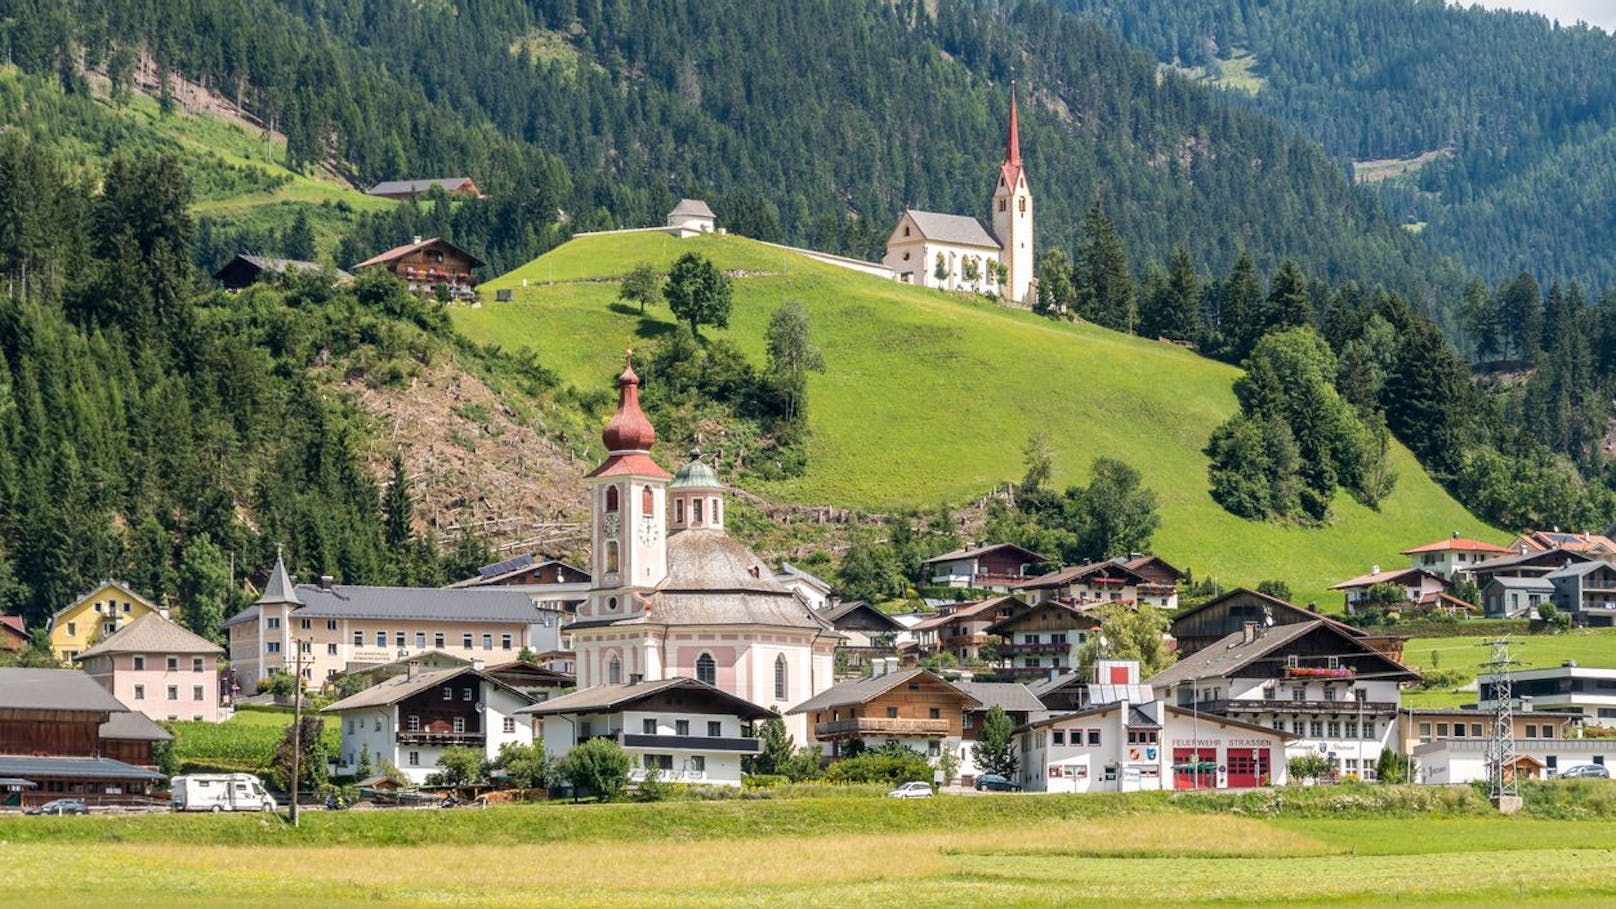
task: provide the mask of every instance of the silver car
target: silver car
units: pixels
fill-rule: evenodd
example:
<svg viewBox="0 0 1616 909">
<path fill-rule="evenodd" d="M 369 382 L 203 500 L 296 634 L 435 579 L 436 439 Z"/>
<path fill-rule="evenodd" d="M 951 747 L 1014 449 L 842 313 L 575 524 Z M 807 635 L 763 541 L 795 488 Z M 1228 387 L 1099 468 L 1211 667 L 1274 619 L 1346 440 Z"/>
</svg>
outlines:
<svg viewBox="0 0 1616 909">
<path fill-rule="evenodd" d="M 1582 764 L 1569 767 L 1559 773 L 1557 778 L 1564 779 L 1579 778 L 1610 779 L 1610 773 L 1607 767 L 1596 764 Z"/>
<path fill-rule="evenodd" d="M 888 793 L 888 797 L 897 798 L 929 798 L 933 796 L 932 788 L 930 783 L 919 781 L 911 781 L 903 784 Z"/>
</svg>

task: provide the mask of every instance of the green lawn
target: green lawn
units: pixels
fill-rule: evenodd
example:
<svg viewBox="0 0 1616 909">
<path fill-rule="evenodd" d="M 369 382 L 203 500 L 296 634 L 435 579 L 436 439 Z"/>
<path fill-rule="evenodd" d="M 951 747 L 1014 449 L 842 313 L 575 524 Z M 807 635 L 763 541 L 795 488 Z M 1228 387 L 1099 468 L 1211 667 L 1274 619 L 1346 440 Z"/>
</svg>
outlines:
<svg viewBox="0 0 1616 909">
<path fill-rule="evenodd" d="M 1267 906 L 1538 906 L 1607 904 L 1616 894 L 1608 857 L 1616 845 L 1616 822 L 1606 819 L 1562 821 L 1492 815 L 1488 809 L 1361 819 L 1259 819 L 1226 813 L 1194 813 L 1195 802 L 1152 796 L 1127 797 L 953 796 L 899 805 L 883 798 L 601 806 L 558 804 L 477 810 L 310 813 L 298 832 L 265 817 L 0 818 L 7 861 L 0 864 L 0 906 L 119 906 L 173 909 L 212 906 L 367 906 L 748 907 L 766 905 L 818 907 Z"/>
<path fill-rule="evenodd" d="M 1341 496 L 1333 528 L 1307 529 L 1248 523 L 1218 509 L 1207 494 L 1205 444 L 1212 430 L 1236 408 L 1231 386 L 1238 370 L 1168 344 L 1143 340 L 1086 325 L 1057 323 L 984 301 L 880 281 L 734 236 L 679 240 L 658 232 L 581 237 L 488 284 L 486 290 L 512 288 L 516 302 L 455 309 L 455 325 L 473 340 L 532 349 L 567 382 L 588 389 L 608 389 L 626 347 L 642 344 L 672 327 L 667 309 L 658 306 L 645 316 L 615 303 L 617 277 L 642 260 L 664 269 L 683 251 L 699 251 L 727 270 L 740 271 L 729 337 L 760 365 L 764 358 L 763 331 L 772 309 L 792 297 L 807 305 L 830 369 L 810 378 L 810 467 L 801 479 L 757 485 L 756 492 L 781 500 L 878 510 L 969 499 L 1022 474 L 1021 449 L 1030 433 L 1044 431 L 1053 443 L 1058 483 L 1082 482 L 1093 457 L 1106 454 L 1133 463 L 1160 497 L 1163 525 L 1155 540 L 1156 551 L 1180 567 L 1233 584 L 1284 578 L 1299 598 L 1335 608 L 1327 584 L 1399 561 L 1398 550 L 1460 530 L 1472 537 L 1503 540 L 1503 535 L 1479 523 L 1425 476 L 1404 448 L 1392 452 L 1399 488 L 1377 514 Z"/>
<path fill-rule="evenodd" d="M 1520 662 L 1519 668 L 1541 668 L 1557 666 L 1571 659 L 1583 666 L 1616 667 L 1616 629 L 1584 629 L 1557 635 L 1518 635 L 1513 637 L 1512 657 Z M 1410 639 L 1405 648 L 1405 663 L 1418 668 L 1466 669 L 1472 682 L 1490 656 L 1490 648 L 1485 646 L 1486 636 L 1454 636 L 1450 637 Z M 1404 706 L 1445 707 L 1476 703 L 1473 691 L 1422 691 L 1405 693 L 1403 700 Z"/>
</svg>

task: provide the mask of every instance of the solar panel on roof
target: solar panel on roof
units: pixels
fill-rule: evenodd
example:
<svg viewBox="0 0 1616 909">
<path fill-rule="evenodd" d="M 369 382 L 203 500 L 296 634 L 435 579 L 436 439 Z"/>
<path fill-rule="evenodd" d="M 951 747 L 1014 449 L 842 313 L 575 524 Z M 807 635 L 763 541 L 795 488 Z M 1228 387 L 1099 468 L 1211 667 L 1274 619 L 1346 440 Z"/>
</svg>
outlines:
<svg viewBox="0 0 1616 909">
<path fill-rule="evenodd" d="M 478 569 L 479 576 L 485 578 L 499 575 L 532 565 L 534 561 L 532 554 L 524 554 L 490 565 L 484 566 Z"/>
</svg>

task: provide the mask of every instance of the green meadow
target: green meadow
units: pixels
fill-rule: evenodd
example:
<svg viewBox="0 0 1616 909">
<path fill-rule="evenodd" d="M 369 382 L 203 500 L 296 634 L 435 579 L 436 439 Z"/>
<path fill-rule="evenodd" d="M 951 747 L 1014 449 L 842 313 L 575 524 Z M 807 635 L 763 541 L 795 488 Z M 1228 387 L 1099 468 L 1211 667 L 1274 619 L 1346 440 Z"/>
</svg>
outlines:
<svg viewBox="0 0 1616 909">
<path fill-rule="evenodd" d="M 665 270 L 684 251 L 698 251 L 737 276 L 730 329 L 711 333 L 731 339 L 759 365 L 764 361 L 764 330 L 771 311 L 787 298 L 807 305 L 829 370 L 810 378 L 810 464 L 804 477 L 755 485 L 754 491 L 779 500 L 877 510 L 969 500 L 1022 475 L 1022 447 L 1031 433 L 1045 432 L 1054 448 L 1057 483 L 1081 483 L 1096 455 L 1118 457 L 1136 466 L 1160 498 L 1163 524 L 1155 539 L 1155 551 L 1180 567 L 1233 584 L 1276 578 L 1288 581 L 1299 600 L 1335 609 L 1329 583 L 1402 561 L 1398 550 L 1461 530 L 1468 536 L 1502 540 L 1504 536 L 1473 518 L 1423 473 L 1401 445 L 1392 452 L 1398 487 L 1377 513 L 1340 497 L 1333 527 L 1314 529 L 1250 523 L 1226 514 L 1207 495 L 1205 444 L 1212 430 L 1237 408 L 1231 386 L 1239 371 L 1167 343 L 1143 340 L 1084 324 L 1059 323 L 975 297 L 940 293 L 872 278 L 744 238 L 714 235 L 682 240 L 657 232 L 580 237 L 487 284 L 482 308 L 453 310 L 457 328 L 474 341 L 532 350 L 566 382 L 584 389 L 609 389 L 625 348 L 642 345 L 673 328 L 667 308 L 654 306 L 645 316 L 616 301 L 616 278 L 643 260 Z M 491 303 L 497 289 L 512 289 L 515 302 Z"/>
<path fill-rule="evenodd" d="M 1234 798 L 1235 810 L 1210 810 L 1223 802 L 1143 796 L 958 796 L 899 803 L 879 797 L 687 803 L 519 806 L 481 810 L 309 813 L 299 831 L 264 816 L 0 818 L 7 862 L 0 863 L 0 906 L 257 907 L 496 907 L 858 907 L 1232 906 L 1513 906 L 1606 905 L 1616 899 L 1616 879 L 1608 873 L 1616 829 L 1605 808 L 1592 819 L 1501 818 L 1475 796 L 1451 791 L 1409 798 L 1427 810 L 1345 817 L 1320 803 L 1321 816 L 1255 817 L 1239 813 L 1255 800 Z M 1341 791 L 1316 801 L 1374 800 L 1373 791 Z"/>
<path fill-rule="evenodd" d="M 1616 629 L 1599 629 L 1579 629 L 1555 635 L 1539 634 L 1514 636 L 1511 651 L 1512 658 L 1519 661 L 1517 669 L 1556 667 L 1569 660 L 1584 666 L 1616 667 Z M 1466 671 L 1467 683 L 1472 683 L 1491 654 L 1487 636 L 1453 636 L 1411 639 L 1405 644 L 1404 663 L 1419 669 L 1462 669 Z M 1475 690 L 1467 685 L 1469 690 L 1437 690 L 1404 692 L 1402 700 L 1405 706 L 1430 707 L 1449 707 L 1476 703 Z"/>
</svg>

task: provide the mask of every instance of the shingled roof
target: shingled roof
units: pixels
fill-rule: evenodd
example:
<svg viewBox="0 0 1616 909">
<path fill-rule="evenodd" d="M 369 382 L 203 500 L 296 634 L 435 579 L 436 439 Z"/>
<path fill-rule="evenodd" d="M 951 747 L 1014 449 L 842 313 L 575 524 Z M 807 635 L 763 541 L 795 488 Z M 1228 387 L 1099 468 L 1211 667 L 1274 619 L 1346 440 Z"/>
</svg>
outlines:
<svg viewBox="0 0 1616 909">
<path fill-rule="evenodd" d="M 424 194 L 436 185 L 450 192 L 454 192 L 463 188 L 468 184 L 476 187 L 470 177 L 457 177 L 383 181 L 376 184 L 366 191 L 368 195 L 382 196 L 412 194 Z"/>
<path fill-rule="evenodd" d="M 903 213 L 911 219 L 922 236 L 931 240 L 979 247 L 997 250 L 1002 248 L 1001 244 L 978 219 L 971 217 L 909 209 Z"/>
<path fill-rule="evenodd" d="M 66 669 L 0 668 L 0 710 L 34 711 L 99 712 L 110 714 L 128 711 L 126 707 L 90 676 L 78 670 Z"/>
<path fill-rule="evenodd" d="M 624 710 L 649 697 L 666 691 L 685 690 L 723 703 L 743 719 L 754 720 L 775 717 L 775 713 L 751 702 L 693 678 L 678 676 L 665 679 L 627 684 L 593 686 L 519 709 L 518 713 L 537 715 L 550 715 L 568 713 L 610 713 Z"/>
<path fill-rule="evenodd" d="M 788 710 L 786 714 L 796 714 L 843 706 L 864 704 L 901 685 L 918 680 L 928 680 L 933 681 L 957 693 L 965 707 L 974 707 L 981 703 L 979 699 L 955 686 L 929 670 L 917 667 L 879 675 L 872 675 L 846 681 L 833 686 Z"/>
<path fill-rule="evenodd" d="M 221 655 L 225 652 L 222 647 L 197 635 L 156 613 L 147 613 L 106 638 L 95 646 L 79 655 L 78 660 L 82 661 L 96 656 L 125 653 L 156 653 Z"/>
</svg>

